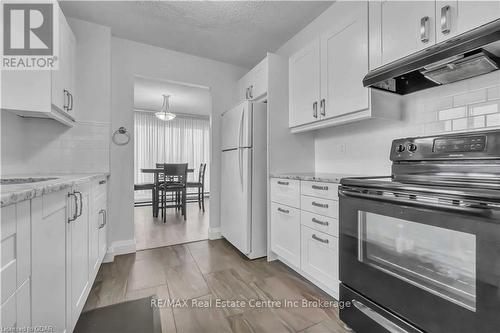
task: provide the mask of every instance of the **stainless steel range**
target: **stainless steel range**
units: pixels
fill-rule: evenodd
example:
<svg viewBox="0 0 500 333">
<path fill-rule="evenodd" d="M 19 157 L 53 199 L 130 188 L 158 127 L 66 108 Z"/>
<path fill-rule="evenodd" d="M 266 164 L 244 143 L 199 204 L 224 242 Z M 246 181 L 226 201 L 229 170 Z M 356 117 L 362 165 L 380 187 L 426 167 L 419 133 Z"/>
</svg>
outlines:
<svg viewBox="0 0 500 333">
<path fill-rule="evenodd" d="M 393 141 L 391 151 L 392 177 L 344 178 L 339 188 L 340 208 L 340 297 L 343 301 L 352 300 L 353 306 L 340 309 L 340 318 L 358 333 L 395 332 L 500 332 L 500 130 L 460 134 L 399 139 Z"/>
</svg>

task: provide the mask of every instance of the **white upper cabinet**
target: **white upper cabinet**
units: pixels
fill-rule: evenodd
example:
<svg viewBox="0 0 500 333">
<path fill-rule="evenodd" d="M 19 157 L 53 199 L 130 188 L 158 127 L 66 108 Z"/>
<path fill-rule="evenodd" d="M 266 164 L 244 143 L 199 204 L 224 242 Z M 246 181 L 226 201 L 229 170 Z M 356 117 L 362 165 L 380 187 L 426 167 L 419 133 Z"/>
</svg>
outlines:
<svg viewBox="0 0 500 333">
<path fill-rule="evenodd" d="M 399 119 L 401 114 L 399 108 L 398 97 L 369 89 L 364 87 L 362 82 L 364 77 L 368 72 L 371 59 L 369 52 L 368 2 L 340 2 L 332 6 L 339 6 L 338 18 L 332 20 L 332 25 L 330 29 L 323 32 L 316 38 L 289 58 L 289 126 L 292 132 L 300 132 L 322 128 L 375 117 Z"/>
<path fill-rule="evenodd" d="M 461 1 L 455 0 L 453 1 L 436 1 L 436 10 L 435 14 L 436 20 L 436 35 L 437 43 L 473 29 L 500 18 L 500 1 Z"/>
<path fill-rule="evenodd" d="M 318 119 L 319 115 L 320 89 L 320 39 L 318 38 L 312 42 L 294 55 L 289 60 L 289 96 L 290 100 L 289 107 L 289 126 L 291 127 L 312 122 Z"/>
<path fill-rule="evenodd" d="M 76 39 L 61 10 L 58 7 L 59 33 L 59 42 L 58 69 L 48 70 L 14 70 L 2 71 L 1 96 L 2 94 L 1 108 L 19 115 L 28 117 L 51 118 L 69 126 L 73 126 L 76 116 L 76 110 L 77 100 L 75 91 L 76 79 L 75 75 L 76 53 Z"/>
<path fill-rule="evenodd" d="M 257 100 L 267 94 L 268 84 L 268 61 L 266 57 L 258 64 L 251 70 L 240 79 L 237 84 L 238 88 L 238 100 Z"/>
<path fill-rule="evenodd" d="M 352 12 L 352 16 L 345 18 L 344 22 L 339 24 L 333 29 L 325 33 L 321 37 L 321 97 L 319 108 L 321 118 L 326 119 L 369 108 L 369 89 L 363 87 L 362 81 L 368 70 L 368 7 L 364 6 Z"/>
<path fill-rule="evenodd" d="M 385 64 L 421 50 L 431 45 L 435 44 L 435 5 L 434 1 L 400 1 L 389 0 L 381 2 L 381 39 L 382 63 Z"/>
</svg>

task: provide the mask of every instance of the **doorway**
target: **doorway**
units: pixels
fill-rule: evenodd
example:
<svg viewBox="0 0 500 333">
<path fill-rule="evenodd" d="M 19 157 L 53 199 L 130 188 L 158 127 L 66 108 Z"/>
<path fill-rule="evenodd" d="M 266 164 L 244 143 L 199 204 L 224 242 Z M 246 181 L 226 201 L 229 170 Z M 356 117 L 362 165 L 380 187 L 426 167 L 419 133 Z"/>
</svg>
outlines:
<svg viewBox="0 0 500 333">
<path fill-rule="evenodd" d="M 185 243 L 208 239 L 209 219 L 210 175 L 210 144 L 211 136 L 210 123 L 212 98 L 209 88 L 195 85 L 159 79 L 136 76 L 134 80 L 134 221 L 136 245 L 137 250 L 141 250 Z M 188 163 L 185 217 L 182 209 L 176 206 L 178 202 L 173 192 L 164 192 L 163 164 Z M 160 111 L 175 114 L 175 119 L 165 120 Z"/>
</svg>

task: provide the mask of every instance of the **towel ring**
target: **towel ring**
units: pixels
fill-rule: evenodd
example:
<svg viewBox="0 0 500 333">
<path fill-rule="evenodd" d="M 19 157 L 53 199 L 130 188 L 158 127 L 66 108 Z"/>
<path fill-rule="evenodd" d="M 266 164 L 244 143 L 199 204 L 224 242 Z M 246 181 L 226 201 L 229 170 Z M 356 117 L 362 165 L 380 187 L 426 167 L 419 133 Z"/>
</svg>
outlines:
<svg viewBox="0 0 500 333">
<path fill-rule="evenodd" d="M 130 135 L 126 128 L 124 127 L 120 127 L 113 133 L 112 137 L 112 141 L 117 145 L 125 145 L 129 143 L 130 139 Z M 116 140 L 116 136 L 119 134 L 127 136 L 126 141 L 120 142 Z"/>
</svg>

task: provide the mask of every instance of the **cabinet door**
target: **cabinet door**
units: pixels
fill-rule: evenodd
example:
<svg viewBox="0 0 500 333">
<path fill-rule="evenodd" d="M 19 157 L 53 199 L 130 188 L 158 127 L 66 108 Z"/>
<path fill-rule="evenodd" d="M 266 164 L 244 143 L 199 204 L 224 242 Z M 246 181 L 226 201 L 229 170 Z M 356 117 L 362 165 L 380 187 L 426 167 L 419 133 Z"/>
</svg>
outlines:
<svg viewBox="0 0 500 333">
<path fill-rule="evenodd" d="M 71 99 L 70 98 L 69 104 L 68 113 L 76 118 L 77 110 L 78 98 L 76 88 L 76 56 L 77 58 L 76 49 L 76 40 L 75 36 L 69 26 L 68 24 L 67 27 L 66 41 L 67 47 L 67 60 L 66 58 L 67 66 L 67 76 L 66 80 L 67 84 L 67 90 L 69 91 Z"/>
<path fill-rule="evenodd" d="M 68 41 L 70 33 L 69 26 L 60 8 L 58 8 L 59 14 L 58 18 L 59 22 L 59 46 L 58 69 L 51 71 L 52 78 L 51 82 L 52 88 L 51 97 L 52 95 L 52 106 L 62 111 L 66 111 L 69 104 L 69 95 L 64 91 L 68 89 L 69 64 L 69 46 Z"/>
<path fill-rule="evenodd" d="M 389 0 L 382 3 L 381 35 L 382 47 L 382 64 L 388 63 L 435 44 L 435 1 L 397 1 Z"/>
<path fill-rule="evenodd" d="M 75 188 L 75 193 L 78 198 L 78 218 L 67 224 L 68 228 L 68 254 L 70 262 L 70 266 L 67 275 L 70 286 L 70 297 L 71 325 L 74 325 L 84 305 L 87 288 L 89 288 L 89 240 L 88 236 L 89 214 L 89 201 L 90 197 L 89 184 L 84 184 Z"/>
<path fill-rule="evenodd" d="M 458 34 L 468 31 L 500 18 L 500 1 L 496 0 L 492 1 L 458 1 L 458 13 L 457 26 Z"/>
<path fill-rule="evenodd" d="M 275 203 L 271 203 L 271 247 L 272 251 L 284 259 L 290 264 L 298 268 L 300 265 L 300 210 Z"/>
<path fill-rule="evenodd" d="M 289 58 L 289 126 L 292 127 L 309 123 L 318 120 L 319 114 L 320 86 L 320 41 L 318 37 L 310 44 Z"/>
<path fill-rule="evenodd" d="M 99 229 L 103 223 L 103 219 L 101 211 L 102 209 L 100 204 L 100 200 L 95 200 L 94 198 L 91 208 L 91 214 L 89 220 L 88 228 L 89 236 L 89 268 L 90 276 L 94 275 L 91 273 L 96 273 L 99 267 Z"/>
<path fill-rule="evenodd" d="M 338 242 L 337 238 L 312 229 L 306 226 L 302 226 L 301 233 L 301 245 L 302 249 L 301 256 L 301 269 L 315 279 L 322 283 L 333 291 L 338 292 L 338 264 L 339 260 L 338 255 Z"/>
<path fill-rule="evenodd" d="M 369 89 L 362 86 L 362 80 L 369 70 L 368 43 L 368 4 L 366 3 L 353 13 L 352 17 L 343 20 L 334 28 L 321 36 L 321 101 L 319 107 L 321 119 L 325 119 L 335 117 L 369 108 Z"/>
<path fill-rule="evenodd" d="M 268 66 L 267 57 L 257 65 L 252 70 L 250 85 L 250 95 L 251 99 L 257 99 L 261 97 L 267 93 L 268 81 L 267 83 L 268 75 Z"/>
<path fill-rule="evenodd" d="M 39 197 L 32 200 L 32 280 L 31 296 L 32 326 L 47 325 L 54 327 L 54 332 L 64 332 L 66 328 L 66 236 L 67 214 L 67 192 L 61 191 Z M 54 208 L 49 213 L 47 208 L 52 202 Z M 73 212 L 68 208 L 69 215 Z M 44 202 L 42 206 L 42 197 Z M 44 209 L 47 213 L 43 213 Z"/>
</svg>

